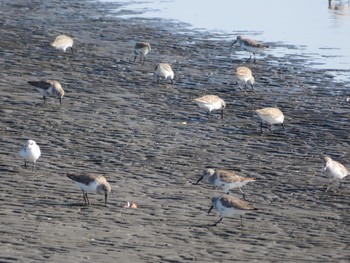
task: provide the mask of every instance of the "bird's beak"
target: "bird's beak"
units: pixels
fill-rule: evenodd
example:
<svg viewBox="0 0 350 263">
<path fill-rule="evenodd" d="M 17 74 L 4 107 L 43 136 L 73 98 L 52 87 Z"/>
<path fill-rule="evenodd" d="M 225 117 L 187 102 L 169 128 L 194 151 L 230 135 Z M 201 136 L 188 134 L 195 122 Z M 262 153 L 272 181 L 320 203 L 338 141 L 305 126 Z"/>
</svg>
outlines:
<svg viewBox="0 0 350 263">
<path fill-rule="evenodd" d="M 236 39 L 231 45 L 230 47 L 231 47 L 238 42 L 237 41 Z"/>
<path fill-rule="evenodd" d="M 203 178 L 203 176 L 201 176 L 197 182 L 194 184 L 197 185 Z"/>
<path fill-rule="evenodd" d="M 213 208 L 215 206 L 212 205 L 209 210 L 208 213 L 209 214 Z"/>
</svg>

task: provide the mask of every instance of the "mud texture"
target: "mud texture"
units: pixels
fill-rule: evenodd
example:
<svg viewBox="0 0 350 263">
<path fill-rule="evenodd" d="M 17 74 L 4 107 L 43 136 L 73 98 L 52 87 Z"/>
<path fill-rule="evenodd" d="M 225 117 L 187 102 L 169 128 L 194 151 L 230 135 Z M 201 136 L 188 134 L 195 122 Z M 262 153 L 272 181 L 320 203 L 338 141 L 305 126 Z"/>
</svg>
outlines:
<svg viewBox="0 0 350 263">
<path fill-rule="evenodd" d="M 277 58 L 269 54 L 257 55 L 257 64 L 245 63 L 248 53 L 230 51 L 231 37 L 202 32 L 191 32 L 180 24 L 148 19 L 122 19 L 107 14 L 119 4 L 105 4 L 83 1 L 4 0 L 0 4 L 0 76 L 1 114 L 0 167 L 2 182 L 0 186 L 0 262 L 240 262 L 348 262 L 350 258 L 350 239 L 349 178 L 344 179 L 341 189 L 336 182 L 328 193 L 324 193 L 329 181 L 322 173 L 321 154 L 328 154 L 345 165 L 349 164 L 350 103 L 345 101 L 350 92 L 348 83 L 337 83 L 327 72 L 306 67 L 307 58 L 288 56 Z M 226 218 L 215 227 L 210 226 L 220 218 L 216 212 L 206 215 L 213 197 L 223 193 L 204 183 L 194 185 L 203 169 L 209 167 L 231 170 L 243 176 L 256 177 L 257 181 L 244 187 L 247 198 L 259 211 L 244 215 L 244 228 L 239 225 L 239 215 Z M 112 186 L 107 208 L 103 205 L 104 195 L 88 194 L 92 205 L 84 207 L 82 192 L 64 175 L 68 172 L 92 172 L 104 175 Z M 285 113 L 285 131 L 278 127 L 260 134 L 259 120 L 252 110 L 276 105 Z M 41 96 L 26 81 L 56 78 L 66 91 L 61 108 L 57 99 L 49 98 L 44 106 Z M 216 94 L 227 102 L 224 118 L 216 111 L 211 120 L 190 100 L 206 94 Z M 37 171 L 26 170 L 18 152 L 27 139 L 35 140 L 43 152 L 37 163 Z M 238 89 L 233 75 L 234 69 L 242 65 L 250 66 L 256 78 L 255 93 Z M 157 83 L 153 72 L 158 61 L 171 63 L 176 75 L 175 84 Z M 63 54 L 50 47 L 50 42 L 61 32 L 74 37 L 75 54 Z M 152 47 L 144 65 L 133 62 L 133 45 L 140 40 L 150 42 Z M 137 209 L 124 209 L 126 201 L 135 201 Z M 272 49 L 279 49 L 280 43 L 269 43 Z M 120 13 L 130 13 L 125 6 Z M 230 194 L 240 196 L 237 189 Z"/>
</svg>

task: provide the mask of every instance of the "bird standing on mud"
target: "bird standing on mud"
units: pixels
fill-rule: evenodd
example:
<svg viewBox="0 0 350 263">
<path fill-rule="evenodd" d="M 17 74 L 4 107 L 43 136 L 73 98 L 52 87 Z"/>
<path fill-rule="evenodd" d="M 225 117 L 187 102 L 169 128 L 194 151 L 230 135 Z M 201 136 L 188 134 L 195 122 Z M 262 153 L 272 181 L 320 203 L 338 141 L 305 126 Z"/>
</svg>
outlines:
<svg viewBox="0 0 350 263">
<path fill-rule="evenodd" d="M 38 91 L 43 95 L 44 103 L 45 105 L 46 101 L 46 97 L 49 96 L 53 96 L 58 98 L 61 106 L 62 102 L 62 99 L 64 95 L 64 91 L 59 82 L 55 80 L 44 80 L 42 81 L 28 81 L 29 84 L 35 87 L 36 87 L 37 91 Z"/>
</svg>

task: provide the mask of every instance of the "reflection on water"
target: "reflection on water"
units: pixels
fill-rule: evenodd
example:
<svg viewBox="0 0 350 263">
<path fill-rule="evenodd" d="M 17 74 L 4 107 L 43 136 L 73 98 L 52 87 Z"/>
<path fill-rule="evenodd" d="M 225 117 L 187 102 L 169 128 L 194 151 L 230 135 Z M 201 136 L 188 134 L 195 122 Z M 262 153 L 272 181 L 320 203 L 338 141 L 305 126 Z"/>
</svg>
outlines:
<svg viewBox="0 0 350 263">
<path fill-rule="evenodd" d="M 226 0 L 202 1 L 198 5 L 198 1 L 178 0 L 132 0 L 114 0 L 120 3 L 124 3 L 123 9 L 133 10 L 140 13 L 123 16 L 128 17 L 159 18 L 182 21 L 191 25 L 193 29 L 202 29 L 218 33 L 223 39 L 234 40 L 237 35 L 243 34 L 250 38 L 257 39 L 266 43 L 276 43 L 270 51 L 273 55 L 282 56 L 287 53 L 292 54 L 310 56 L 310 65 L 317 68 L 350 70 L 350 47 L 349 43 L 350 15 L 349 1 L 343 1 L 308 0 L 302 2 L 291 0 L 249 0 L 245 1 L 239 0 Z M 289 49 L 287 45 L 294 45 L 299 46 L 298 50 Z"/>
</svg>

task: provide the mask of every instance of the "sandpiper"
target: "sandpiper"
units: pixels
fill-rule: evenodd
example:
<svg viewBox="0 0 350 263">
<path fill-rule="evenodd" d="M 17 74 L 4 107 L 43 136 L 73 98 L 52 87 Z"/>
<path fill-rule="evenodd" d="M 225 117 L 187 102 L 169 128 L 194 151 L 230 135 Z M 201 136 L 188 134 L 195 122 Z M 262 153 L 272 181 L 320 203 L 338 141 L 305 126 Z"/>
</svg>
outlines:
<svg viewBox="0 0 350 263">
<path fill-rule="evenodd" d="M 255 110 L 255 111 L 261 119 L 261 126 L 260 124 L 261 130 L 261 134 L 263 131 L 263 122 L 267 123 L 268 125 L 269 130 L 271 130 L 273 124 L 281 124 L 281 125 L 284 130 L 283 120 L 284 122 L 284 115 L 280 109 L 271 107 L 272 108 L 264 108 Z"/>
<path fill-rule="evenodd" d="M 207 113 L 209 120 L 211 116 L 211 111 L 216 110 L 220 110 L 221 108 L 221 116 L 223 119 L 223 111 L 226 106 L 226 104 L 224 100 L 223 100 L 219 97 L 215 95 L 205 95 L 205 96 L 198 98 L 194 99 L 193 102 L 194 102 L 201 108 L 207 110 L 208 113 Z"/>
<path fill-rule="evenodd" d="M 64 95 L 64 91 L 59 82 L 55 80 L 44 80 L 42 81 L 28 81 L 29 84 L 37 88 L 38 91 L 43 95 L 44 103 L 45 105 L 46 101 L 46 96 L 51 96 L 58 97 L 61 106 L 62 103 L 62 99 Z"/>
<path fill-rule="evenodd" d="M 323 162 L 323 172 L 328 176 L 337 180 L 340 180 L 344 178 L 348 175 L 350 174 L 350 172 L 347 170 L 345 166 L 338 162 L 333 160 L 331 157 L 327 156 L 323 157 L 322 156 Z M 326 192 L 328 191 L 332 183 L 332 180 L 331 180 L 326 190 Z"/>
<path fill-rule="evenodd" d="M 240 216 L 240 222 L 242 227 L 243 225 L 242 218 L 242 214 L 243 214 L 248 211 L 254 210 L 258 210 L 257 209 L 247 202 L 236 197 L 229 195 L 223 195 L 225 196 L 213 197 L 212 200 L 212 205 L 208 212 L 208 215 L 214 207 L 219 213 L 221 217 L 220 218 L 214 225 L 215 226 L 220 222 L 221 222 L 224 217 L 230 216 L 234 214 L 239 214 Z"/>
<path fill-rule="evenodd" d="M 255 55 L 257 53 L 259 53 L 263 51 L 270 46 L 258 42 L 258 41 L 247 38 L 243 36 L 237 36 L 236 40 L 232 43 L 231 47 L 237 43 L 243 50 L 247 51 L 253 54 L 254 56 L 254 63 L 256 62 Z M 245 62 L 248 62 L 251 58 L 251 54 L 248 60 Z"/>
<path fill-rule="evenodd" d="M 32 170 L 34 171 L 35 169 L 35 165 L 38 158 L 40 157 L 41 153 L 40 148 L 36 143 L 34 140 L 28 140 L 22 148 L 20 152 L 20 156 L 24 158 L 25 162 L 25 166 L 27 169 L 27 161 L 29 162 L 33 162 L 33 166 Z"/>
<path fill-rule="evenodd" d="M 257 180 L 254 178 L 248 178 L 242 177 L 232 172 L 223 170 L 216 170 L 209 168 L 210 169 L 205 169 L 202 173 L 201 177 L 199 179 L 195 184 L 197 184 L 203 179 L 207 182 L 217 187 L 222 187 L 224 192 L 228 194 L 229 194 L 229 190 L 235 188 L 239 188 L 239 189 L 243 196 L 243 199 L 245 199 L 245 195 L 241 188 L 243 186 L 250 182 L 254 182 Z"/>
<path fill-rule="evenodd" d="M 157 83 L 159 83 L 161 77 L 165 77 L 164 78 L 166 82 L 169 77 L 171 80 L 171 84 L 173 84 L 174 74 L 174 73 L 171 67 L 168 63 L 159 63 L 155 68 L 155 74 L 156 74 L 158 78 L 157 79 Z"/>
<path fill-rule="evenodd" d="M 138 55 L 140 56 L 140 60 L 141 64 L 143 64 L 145 60 L 146 55 L 151 51 L 151 47 L 149 43 L 147 42 L 137 42 L 135 45 L 134 52 L 135 56 L 134 59 L 134 63 L 136 60 Z"/>
<path fill-rule="evenodd" d="M 255 79 L 252 74 L 252 72 L 248 67 L 242 66 L 243 67 L 238 67 L 236 70 L 236 74 L 237 82 L 244 83 L 245 88 L 247 87 L 247 83 L 249 83 L 251 85 L 253 93 L 254 91 L 254 87 L 253 87 L 255 80 Z"/>
<path fill-rule="evenodd" d="M 83 196 L 85 204 L 90 204 L 87 194 L 88 193 L 93 193 L 104 194 L 105 196 L 105 205 L 107 205 L 107 196 L 111 191 L 111 186 L 107 181 L 104 176 L 100 175 L 92 174 L 74 174 L 71 173 L 67 174 L 67 178 L 68 177 L 74 181 L 75 181 L 77 187 L 83 191 Z"/>
<path fill-rule="evenodd" d="M 60 35 L 55 38 L 55 40 L 50 45 L 56 49 L 61 50 L 64 52 L 65 52 L 67 48 L 70 48 L 73 55 L 73 42 L 74 42 L 72 38 L 66 35 Z"/>
</svg>

